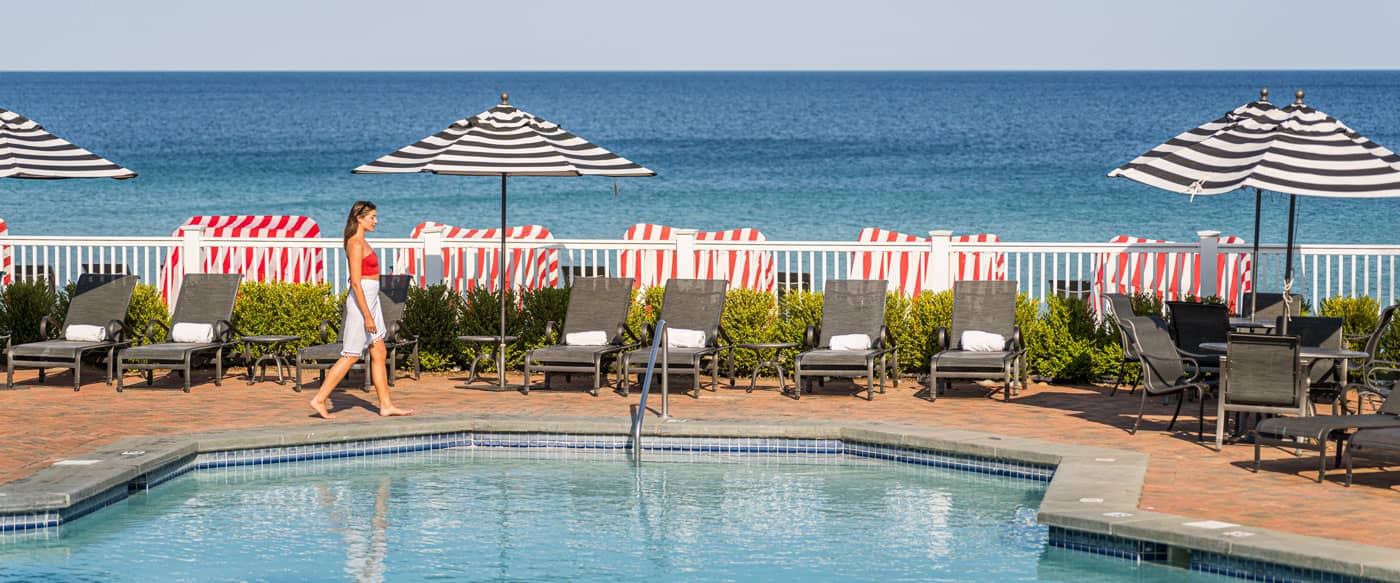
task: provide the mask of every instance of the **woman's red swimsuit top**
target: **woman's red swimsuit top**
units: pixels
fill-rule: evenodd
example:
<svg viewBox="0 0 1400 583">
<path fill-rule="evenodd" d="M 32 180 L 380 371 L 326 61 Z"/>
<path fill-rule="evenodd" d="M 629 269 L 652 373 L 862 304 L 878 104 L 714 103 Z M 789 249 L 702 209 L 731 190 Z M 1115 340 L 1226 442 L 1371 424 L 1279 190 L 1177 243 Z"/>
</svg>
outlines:
<svg viewBox="0 0 1400 583">
<path fill-rule="evenodd" d="M 379 264 L 377 255 L 372 249 L 362 259 L 361 277 L 379 276 Z"/>
</svg>

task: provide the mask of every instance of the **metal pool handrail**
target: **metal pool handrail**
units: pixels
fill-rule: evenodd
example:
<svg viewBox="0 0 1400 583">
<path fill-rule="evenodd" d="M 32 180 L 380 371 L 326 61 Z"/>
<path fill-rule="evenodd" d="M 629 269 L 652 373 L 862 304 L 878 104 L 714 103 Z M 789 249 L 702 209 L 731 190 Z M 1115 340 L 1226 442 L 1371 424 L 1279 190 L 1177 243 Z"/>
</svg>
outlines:
<svg viewBox="0 0 1400 583">
<path fill-rule="evenodd" d="M 632 428 L 631 432 L 633 457 L 635 462 L 641 462 L 641 432 L 646 410 L 646 406 L 651 385 L 658 347 L 665 337 L 665 320 L 658 320 L 655 327 L 639 404 L 632 406 Z M 662 416 L 665 417 L 667 396 L 663 394 L 663 409 Z M 663 350 L 663 372 L 666 368 L 665 363 L 666 354 Z M 623 369 L 622 374 L 628 374 Z"/>
</svg>

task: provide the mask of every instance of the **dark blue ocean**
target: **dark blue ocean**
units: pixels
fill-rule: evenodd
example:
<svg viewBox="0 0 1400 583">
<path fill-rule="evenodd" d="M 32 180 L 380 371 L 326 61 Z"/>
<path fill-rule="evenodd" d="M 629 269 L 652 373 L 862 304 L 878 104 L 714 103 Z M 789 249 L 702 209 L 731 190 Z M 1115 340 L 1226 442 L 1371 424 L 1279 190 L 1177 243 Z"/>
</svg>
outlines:
<svg viewBox="0 0 1400 583">
<path fill-rule="evenodd" d="M 514 104 L 655 170 L 659 177 L 622 179 L 617 197 L 609 178 L 515 178 L 510 183 L 511 224 L 542 223 L 561 238 L 618 238 L 632 223 L 649 222 L 704 229 L 757 227 L 771 239 L 852 241 L 863 226 L 923 234 L 932 229 L 995 233 L 1010 241 L 1101 241 L 1119 233 L 1184 241 L 1203 228 L 1250 237 L 1254 195 L 1240 192 L 1193 200 L 1104 174 L 1167 139 L 1256 97 L 1259 86 L 1269 86 L 1277 103 L 1290 102 L 1295 88 L 1306 88 L 1309 102 L 1387 147 L 1400 148 L 1400 72 L 1123 72 L 459 73 L 0 73 L 0 107 L 26 114 L 56 133 L 140 173 L 135 180 L 0 181 L 0 214 L 14 234 L 166 235 L 188 216 L 200 214 L 306 214 L 335 234 L 352 200 L 368 197 L 380 206 L 380 236 L 404 236 L 421 220 L 484 228 L 499 223 L 499 181 L 493 178 L 422 175 L 354 176 L 349 170 L 496 104 L 499 92 L 510 91 Z M 1394 243 L 1400 200 L 1341 201 L 1303 199 L 1299 237 L 1304 242 Z M 1282 242 L 1285 231 L 1285 196 L 1265 195 L 1264 242 Z"/>
</svg>

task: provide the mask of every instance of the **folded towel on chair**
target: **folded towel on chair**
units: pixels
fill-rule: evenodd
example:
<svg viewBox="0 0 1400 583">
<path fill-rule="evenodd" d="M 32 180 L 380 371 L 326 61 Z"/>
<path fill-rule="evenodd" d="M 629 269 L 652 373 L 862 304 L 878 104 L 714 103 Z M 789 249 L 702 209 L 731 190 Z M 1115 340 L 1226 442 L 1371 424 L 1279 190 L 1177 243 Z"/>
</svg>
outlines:
<svg viewBox="0 0 1400 583">
<path fill-rule="evenodd" d="M 988 332 L 973 330 L 963 331 L 960 341 L 963 350 L 969 351 L 992 352 L 1004 351 L 1006 348 L 1006 340 L 1004 336 L 997 334 Z"/>
<path fill-rule="evenodd" d="M 844 335 L 834 335 L 829 340 L 829 346 L 832 350 L 851 351 L 867 350 L 871 348 L 872 344 L 870 336 L 863 334 L 846 334 Z"/>
<path fill-rule="evenodd" d="M 607 345 L 609 340 L 606 332 L 599 330 L 597 331 L 590 331 L 570 333 L 565 335 L 565 344 L 569 345 L 586 346 L 598 346 Z"/>
<path fill-rule="evenodd" d="M 107 331 L 104 327 L 93 325 L 80 325 L 76 324 L 67 326 L 64 331 L 64 338 L 69 341 L 86 342 L 102 342 L 106 340 Z"/>
<path fill-rule="evenodd" d="M 184 322 L 174 324 L 171 330 L 170 337 L 173 342 L 182 343 L 209 343 L 213 341 L 214 337 L 214 332 L 212 324 Z"/>
<path fill-rule="evenodd" d="M 704 331 L 678 328 L 671 328 L 666 331 L 667 335 L 667 343 L 669 348 L 703 348 L 706 344 L 706 335 Z"/>
</svg>

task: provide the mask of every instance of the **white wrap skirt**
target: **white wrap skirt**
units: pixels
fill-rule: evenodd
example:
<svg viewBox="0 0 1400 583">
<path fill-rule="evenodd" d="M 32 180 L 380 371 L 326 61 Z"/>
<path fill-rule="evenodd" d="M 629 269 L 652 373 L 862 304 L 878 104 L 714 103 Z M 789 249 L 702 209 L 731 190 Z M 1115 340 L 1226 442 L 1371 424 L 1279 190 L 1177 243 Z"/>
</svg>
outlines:
<svg viewBox="0 0 1400 583">
<path fill-rule="evenodd" d="M 364 356 L 368 347 L 376 341 L 385 339 L 386 329 L 380 303 L 379 281 L 374 279 L 361 279 L 360 283 L 361 289 L 365 295 L 366 302 L 375 324 L 375 333 L 369 334 L 366 329 L 364 316 L 359 308 L 352 289 L 347 295 L 341 337 L 343 345 L 341 355 L 360 357 Z"/>
</svg>

